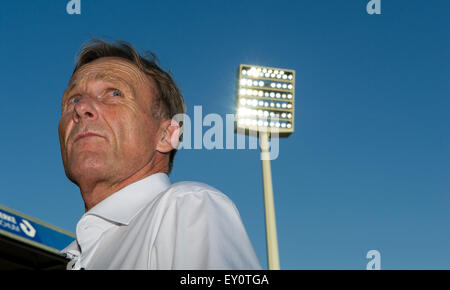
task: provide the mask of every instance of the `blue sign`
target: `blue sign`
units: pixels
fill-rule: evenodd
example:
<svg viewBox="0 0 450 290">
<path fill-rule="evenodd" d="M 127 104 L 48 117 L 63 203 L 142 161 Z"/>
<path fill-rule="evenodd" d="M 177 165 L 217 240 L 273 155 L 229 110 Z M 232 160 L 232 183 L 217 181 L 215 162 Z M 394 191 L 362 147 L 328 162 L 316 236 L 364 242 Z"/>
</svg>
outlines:
<svg viewBox="0 0 450 290">
<path fill-rule="evenodd" d="M 21 237 L 44 245 L 59 251 L 63 249 L 71 243 L 74 239 L 74 237 L 56 229 L 31 220 L 27 218 L 7 210 L 2 207 L 0 210 L 0 229 Z"/>
</svg>

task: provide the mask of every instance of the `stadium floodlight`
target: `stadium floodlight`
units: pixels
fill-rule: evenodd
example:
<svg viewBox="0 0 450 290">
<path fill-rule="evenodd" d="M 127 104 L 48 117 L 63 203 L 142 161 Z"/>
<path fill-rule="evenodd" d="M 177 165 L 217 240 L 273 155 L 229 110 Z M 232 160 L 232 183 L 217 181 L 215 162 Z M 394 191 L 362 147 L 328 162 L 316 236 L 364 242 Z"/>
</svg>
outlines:
<svg viewBox="0 0 450 290">
<path fill-rule="evenodd" d="M 245 132 L 254 131 L 259 133 L 264 132 L 269 134 L 276 132 L 281 137 L 288 137 L 294 130 L 294 111 L 295 71 L 291 70 L 250 65 L 240 65 L 238 75 L 237 108 L 237 128 L 245 130 Z"/>
<path fill-rule="evenodd" d="M 294 132 L 294 111 L 295 89 L 295 71 L 286 69 L 240 64 L 238 74 L 238 86 L 236 100 L 236 129 L 247 134 L 252 132 L 258 134 L 260 141 L 263 178 L 266 231 L 266 239 L 268 262 L 268 266 L 271 270 L 280 269 L 277 237 L 270 161 L 269 140 L 271 134 L 280 137 L 287 137 Z"/>
</svg>

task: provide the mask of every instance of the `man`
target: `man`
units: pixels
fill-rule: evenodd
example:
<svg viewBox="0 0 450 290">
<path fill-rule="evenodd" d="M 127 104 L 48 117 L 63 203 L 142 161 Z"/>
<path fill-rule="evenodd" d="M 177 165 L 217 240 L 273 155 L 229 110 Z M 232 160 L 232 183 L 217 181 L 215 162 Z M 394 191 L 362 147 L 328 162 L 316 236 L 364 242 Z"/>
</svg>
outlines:
<svg viewBox="0 0 450 290">
<path fill-rule="evenodd" d="M 183 97 L 169 74 L 160 69 L 153 59 L 140 56 L 132 46 L 124 42 L 112 44 L 96 39 L 83 47 L 68 86 L 63 95 L 59 135 L 63 163 L 67 177 L 79 187 L 85 206 L 85 213 L 76 226 L 76 240 L 61 252 L 72 260 L 67 264 L 67 269 L 261 269 L 260 265 L 237 210 L 231 200 L 215 188 L 196 182 L 184 182 L 170 184 L 168 176 L 171 170 L 178 143 L 181 137 L 180 124 L 172 119 L 175 115 L 186 113 Z"/>
</svg>

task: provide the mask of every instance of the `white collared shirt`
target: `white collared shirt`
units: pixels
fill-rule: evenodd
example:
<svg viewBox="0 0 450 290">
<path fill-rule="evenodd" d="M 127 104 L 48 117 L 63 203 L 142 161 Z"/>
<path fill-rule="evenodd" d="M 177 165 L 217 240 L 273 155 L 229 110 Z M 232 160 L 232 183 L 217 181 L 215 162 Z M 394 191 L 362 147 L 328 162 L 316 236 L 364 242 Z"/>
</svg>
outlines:
<svg viewBox="0 0 450 290">
<path fill-rule="evenodd" d="M 262 269 L 236 207 L 228 197 L 213 187 L 197 182 L 180 182 L 171 185 L 168 176 L 163 173 L 157 173 L 129 185 L 108 197 L 83 215 L 76 227 L 76 240 L 62 251 L 71 259 L 66 269 Z"/>
</svg>

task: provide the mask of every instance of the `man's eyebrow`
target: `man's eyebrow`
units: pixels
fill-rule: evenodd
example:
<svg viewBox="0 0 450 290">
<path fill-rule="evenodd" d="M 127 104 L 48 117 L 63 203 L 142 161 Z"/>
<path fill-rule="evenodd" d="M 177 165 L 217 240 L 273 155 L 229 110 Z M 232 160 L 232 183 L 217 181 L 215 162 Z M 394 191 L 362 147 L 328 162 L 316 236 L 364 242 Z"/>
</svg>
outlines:
<svg viewBox="0 0 450 290">
<path fill-rule="evenodd" d="M 101 73 L 97 73 L 92 77 L 88 77 L 87 81 L 96 80 L 103 80 L 106 82 L 115 83 L 119 83 L 123 85 L 131 92 L 132 92 L 133 96 L 135 95 L 135 90 L 134 86 L 127 81 L 121 77 L 113 73 L 109 73 L 99 72 Z M 79 77 L 75 78 L 70 80 L 69 86 L 65 91 L 64 95 L 63 96 L 63 101 L 71 92 L 81 81 Z M 82 80 L 84 80 L 82 76 Z"/>
</svg>

